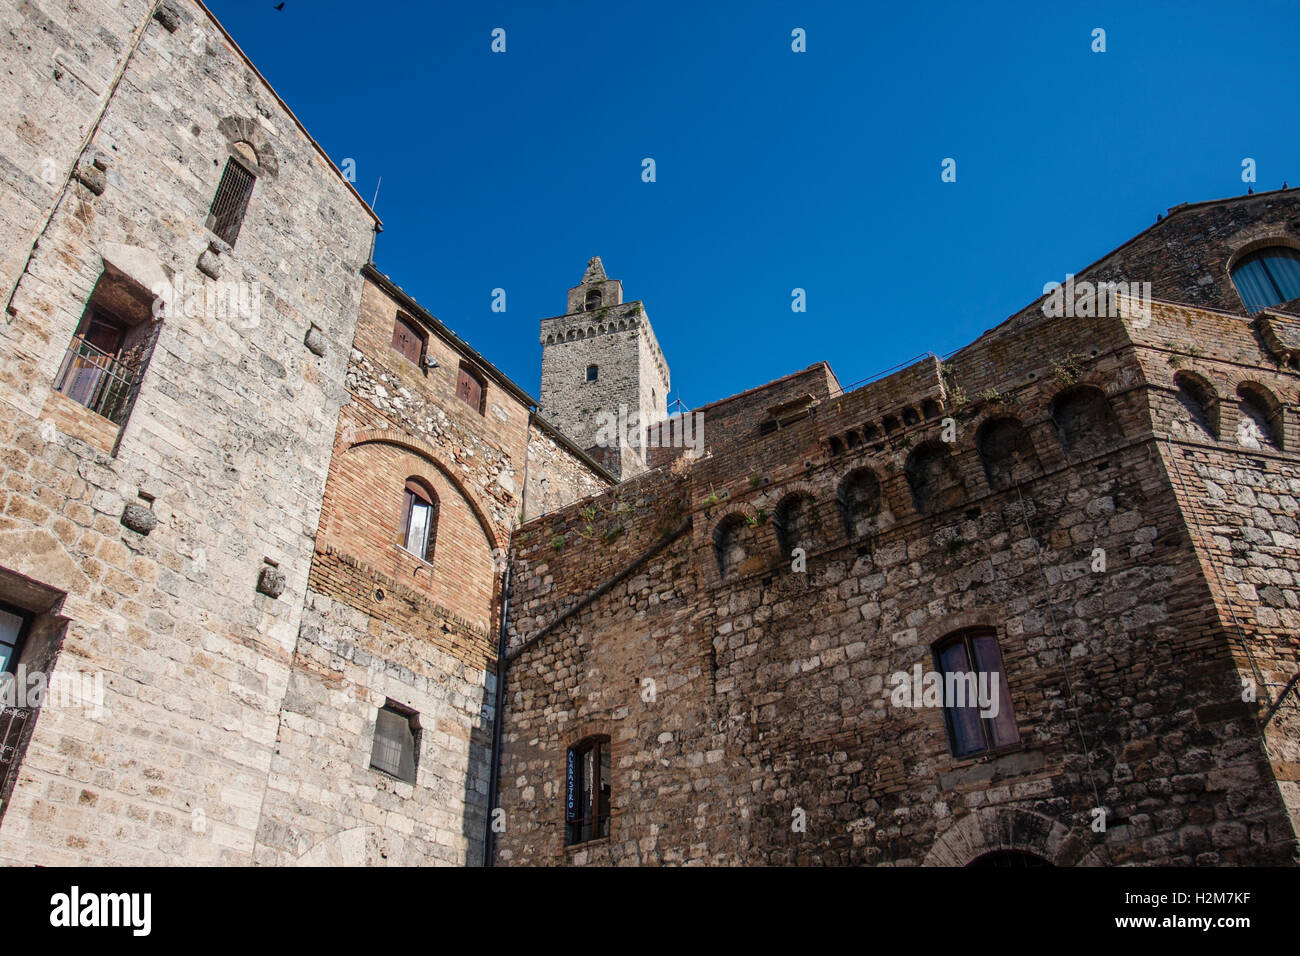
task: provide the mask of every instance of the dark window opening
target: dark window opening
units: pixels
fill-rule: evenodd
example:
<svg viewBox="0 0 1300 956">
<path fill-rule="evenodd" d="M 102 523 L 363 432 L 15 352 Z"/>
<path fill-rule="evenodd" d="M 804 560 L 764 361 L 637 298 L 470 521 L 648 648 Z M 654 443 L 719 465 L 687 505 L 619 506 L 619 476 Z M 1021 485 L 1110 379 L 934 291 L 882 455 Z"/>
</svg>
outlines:
<svg viewBox="0 0 1300 956">
<path fill-rule="evenodd" d="M 745 545 L 746 533 L 748 526 L 745 517 L 739 514 L 730 514 L 720 522 L 713 534 L 715 557 L 717 562 L 720 576 L 724 578 L 733 573 L 737 573 L 748 557 L 748 552 Z"/>
<path fill-rule="evenodd" d="M 774 524 L 780 550 L 783 558 L 789 558 L 794 548 L 802 548 L 806 555 L 820 549 L 823 544 L 814 500 L 809 495 L 797 494 L 785 499 L 776 509 Z"/>
<path fill-rule="evenodd" d="M 1014 850 L 996 850 L 984 854 L 967 864 L 967 868 L 1052 868 L 1053 864 L 1042 857 L 1026 851 Z"/>
<path fill-rule="evenodd" d="M 904 470 L 918 513 L 925 515 L 931 515 L 959 505 L 966 499 L 966 491 L 961 474 L 947 444 L 939 442 L 929 442 L 915 449 L 906 460 Z"/>
<path fill-rule="evenodd" d="M 565 795 L 566 845 L 572 845 L 610 836 L 611 780 L 610 738 L 599 736 L 567 750 Z"/>
<path fill-rule="evenodd" d="M 1041 467 L 1031 439 L 1027 431 L 1018 419 L 1006 417 L 983 422 L 976 434 L 975 442 L 991 491 L 1001 491 L 1028 480 L 1041 474 Z"/>
<path fill-rule="evenodd" d="M 944 710 L 952 756 L 965 757 L 1013 745 L 1020 740 L 995 631 L 988 628 L 969 628 L 950 635 L 934 646 L 936 670 L 944 678 Z M 990 701 L 996 696 L 996 713 L 983 713 L 978 696 L 987 692 Z"/>
<path fill-rule="evenodd" d="M 206 226 L 222 240 L 233 247 L 238 237 L 256 179 L 255 173 L 238 158 L 232 155 L 228 159 L 211 206 Z"/>
<path fill-rule="evenodd" d="M 417 480 L 412 478 L 405 485 L 402 540 L 404 549 L 424 561 L 432 562 L 438 514 L 438 504 L 436 496 Z"/>
<path fill-rule="evenodd" d="M 601 291 L 596 290 L 592 290 L 587 292 L 585 299 L 585 310 L 589 312 L 595 311 L 601 307 L 602 299 Z"/>
<path fill-rule="evenodd" d="M 586 367 L 586 381 L 593 382 L 598 380 L 598 365 L 593 364 Z"/>
<path fill-rule="evenodd" d="M 873 530 L 882 504 L 881 485 L 875 474 L 868 469 L 850 473 L 841 484 L 838 494 L 838 500 L 847 535 L 852 541 L 865 536 Z"/>
<path fill-rule="evenodd" d="M 392 348 L 417 365 L 421 365 L 425 346 L 425 339 L 416 323 L 409 317 L 399 311 L 395 320 L 392 344 Z"/>
<path fill-rule="evenodd" d="M 1075 458 L 1084 458 L 1109 448 L 1123 437 L 1107 396 L 1098 388 L 1090 386 L 1079 386 L 1056 396 L 1051 407 L 1051 415 L 1063 448 Z"/>
<path fill-rule="evenodd" d="M 378 712 L 375 727 L 370 766 L 406 782 L 415 784 L 420 731 L 417 713 L 404 708 L 390 700 Z"/>
<path fill-rule="evenodd" d="M 484 414 L 485 408 L 486 385 L 482 378 L 462 361 L 460 368 L 457 389 L 457 397 L 463 401 L 480 414 Z"/>
</svg>

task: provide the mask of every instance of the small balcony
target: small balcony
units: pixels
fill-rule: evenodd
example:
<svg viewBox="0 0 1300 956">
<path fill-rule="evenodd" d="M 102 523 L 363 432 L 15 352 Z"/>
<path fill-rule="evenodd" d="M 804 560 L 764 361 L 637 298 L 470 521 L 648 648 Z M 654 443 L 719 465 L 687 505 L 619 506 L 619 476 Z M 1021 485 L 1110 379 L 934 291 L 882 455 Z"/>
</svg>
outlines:
<svg viewBox="0 0 1300 956">
<path fill-rule="evenodd" d="M 73 341 L 67 352 L 55 381 L 55 389 L 95 413 L 118 425 L 123 424 L 139 371 L 136 365 L 123 359 L 121 355 L 105 352 L 78 335 Z"/>
</svg>

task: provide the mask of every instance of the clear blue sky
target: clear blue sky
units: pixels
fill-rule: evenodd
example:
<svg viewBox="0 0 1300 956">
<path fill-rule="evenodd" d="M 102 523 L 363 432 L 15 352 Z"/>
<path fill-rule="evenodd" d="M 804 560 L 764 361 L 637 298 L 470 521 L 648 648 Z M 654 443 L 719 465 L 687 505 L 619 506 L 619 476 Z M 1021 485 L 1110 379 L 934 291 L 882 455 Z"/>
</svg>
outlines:
<svg viewBox="0 0 1300 956">
<path fill-rule="evenodd" d="M 960 346 L 1136 233 L 1175 203 L 1243 194 L 1242 158 L 1257 160 L 1257 191 L 1300 184 L 1300 2 L 946 3 L 427 3 L 290 0 L 210 0 L 213 11 L 334 160 L 355 159 L 358 190 L 369 200 L 383 176 L 376 208 L 385 225 L 374 256 L 380 268 L 535 396 L 540 375 L 539 319 L 560 314 L 589 257 L 598 253 L 629 299 L 642 299 L 672 370 L 673 395 L 696 407 L 826 358 L 846 385 L 929 350 L 942 354 Z M 789 309 L 794 287 L 807 289 L 807 314 Z M 957 160 L 957 182 L 941 183 L 941 161 Z M 791 52 L 791 30 L 806 30 L 807 53 Z M 656 159 L 657 183 L 640 180 L 644 157 Z M 489 50 L 495 27 L 506 29 L 506 53 Z M 491 312 L 493 288 L 507 292 L 506 313 Z M 1106 29 L 1106 53 L 1090 51 L 1096 27 Z"/>
</svg>

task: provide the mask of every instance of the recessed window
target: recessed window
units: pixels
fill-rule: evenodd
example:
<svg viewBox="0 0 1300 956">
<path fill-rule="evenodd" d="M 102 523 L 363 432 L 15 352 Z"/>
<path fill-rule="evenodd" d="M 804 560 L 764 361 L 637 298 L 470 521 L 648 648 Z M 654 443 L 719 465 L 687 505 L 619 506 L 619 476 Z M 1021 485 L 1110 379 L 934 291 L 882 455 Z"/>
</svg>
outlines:
<svg viewBox="0 0 1300 956">
<path fill-rule="evenodd" d="M 391 700 L 377 713 L 370 766 L 406 782 L 415 784 L 419 739 L 418 713 L 402 707 Z"/>
<path fill-rule="evenodd" d="M 571 748 L 567 751 L 565 796 L 566 846 L 609 836 L 611 796 L 610 775 L 611 766 L 609 737 L 597 737 Z"/>
<path fill-rule="evenodd" d="M 211 206 L 206 226 L 222 240 L 233 246 L 239 234 L 256 179 L 252 165 L 246 157 L 252 150 L 244 144 L 235 144 L 244 147 L 245 156 L 232 155 L 228 159 Z"/>
<path fill-rule="evenodd" d="M 152 320 L 152 296 L 119 273 L 106 270 L 97 284 L 55 378 L 54 389 L 118 426 L 126 421 L 140 381 L 153 349 L 160 323 Z"/>
<path fill-rule="evenodd" d="M 403 529 L 403 548 L 424 561 L 432 561 L 438 514 L 438 504 L 436 496 L 419 479 L 407 479 L 404 496 Z"/>
<path fill-rule="evenodd" d="M 585 302 L 585 310 L 589 312 L 595 311 L 601 307 L 602 299 L 601 291 L 596 290 L 592 290 L 586 293 Z"/>
<path fill-rule="evenodd" d="M 588 365 L 586 371 L 586 381 L 593 382 L 598 380 L 598 365 Z"/>
<path fill-rule="evenodd" d="M 934 646 L 937 670 L 944 680 L 944 709 L 952 754 L 959 758 L 1012 745 L 1020 741 L 995 631 L 987 628 L 972 628 L 953 633 Z"/>
<path fill-rule="evenodd" d="M 1300 297 L 1300 251 L 1289 247 L 1275 246 L 1258 250 L 1243 257 L 1231 270 L 1232 280 L 1247 310 L 1252 313 L 1273 305 L 1277 305 Z"/>
<path fill-rule="evenodd" d="M 418 325 L 409 316 L 399 312 L 395 319 L 392 343 L 392 348 L 414 363 L 419 366 L 422 360 L 425 346 L 425 339 Z"/>
<path fill-rule="evenodd" d="M 463 362 L 460 367 L 458 381 L 457 396 L 480 414 L 484 414 L 485 408 L 486 384 L 482 377 L 475 371 Z"/>
<path fill-rule="evenodd" d="M 13 673 L 20 657 L 27 624 L 27 616 L 10 607 L 0 604 L 0 674 Z"/>
</svg>

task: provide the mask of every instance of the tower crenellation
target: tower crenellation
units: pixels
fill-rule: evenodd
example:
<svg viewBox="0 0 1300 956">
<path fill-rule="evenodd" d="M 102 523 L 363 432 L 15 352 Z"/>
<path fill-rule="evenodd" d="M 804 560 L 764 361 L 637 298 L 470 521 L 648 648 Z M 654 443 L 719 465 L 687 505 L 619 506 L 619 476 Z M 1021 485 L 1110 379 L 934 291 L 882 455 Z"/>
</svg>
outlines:
<svg viewBox="0 0 1300 956">
<path fill-rule="evenodd" d="M 608 278 L 599 256 L 591 258 L 580 283 L 567 291 L 567 314 L 542 320 L 540 341 L 543 347 L 540 407 L 542 414 L 621 479 L 646 470 L 639 429 L 665 419 L 670 377 L 668 366 L 641 301 L 624 302 L 621 280 Z"/>
</svg>

